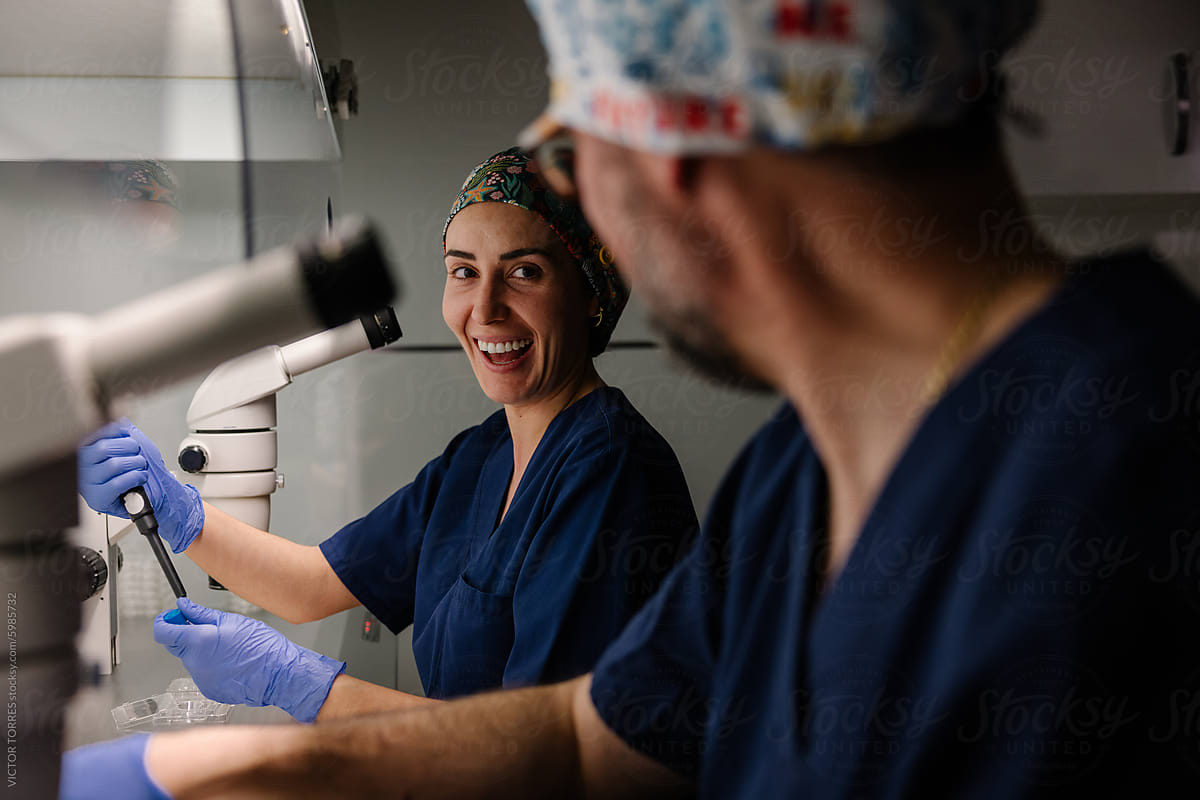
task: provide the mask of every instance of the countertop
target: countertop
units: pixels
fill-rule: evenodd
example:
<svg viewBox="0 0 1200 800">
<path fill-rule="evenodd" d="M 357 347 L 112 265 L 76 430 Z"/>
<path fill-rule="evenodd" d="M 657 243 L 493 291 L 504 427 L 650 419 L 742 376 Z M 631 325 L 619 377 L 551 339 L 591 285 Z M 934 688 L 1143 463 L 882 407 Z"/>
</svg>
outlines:
<svg viewBox="0 0 1200 800">
<path fill-rule="evenodd" d="M 116 666 L 111 675 L 101 676 L 96 686 L 81 688 L 68 706 L 65 725 L 65 749 L 120 737 L 127 732 L 116 729 L 110 709 L 125 703 L 163 693 L 172 679 L 189 676 L 181 662 L 152 640 L 152 618 L 128 618 L 121 620 L 122 663 Z M 296 724 L 286 712 L 278 708 L 235 706 L 227 724 Z"/>
</svg>

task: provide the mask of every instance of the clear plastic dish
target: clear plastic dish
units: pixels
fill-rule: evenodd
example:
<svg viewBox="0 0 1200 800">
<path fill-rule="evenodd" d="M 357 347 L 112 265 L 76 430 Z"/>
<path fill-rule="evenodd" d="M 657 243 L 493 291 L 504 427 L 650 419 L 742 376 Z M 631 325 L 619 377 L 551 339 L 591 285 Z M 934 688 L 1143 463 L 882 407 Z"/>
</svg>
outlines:
<svg viewBox="0 0 1200 800">
<path fill-rule="evenodd" d="M 189 692 L 196 693 L 200 693 L 199 688 L 190 677 L 181 677 L 171 681 L 166 690 L 171 693 L 185 693 Z"/>
<path fill-rule="evenodd" d="M 120 729 L 126 729 L 150 722 L 167 707 L 173 707 L 175 703 L 174 695 L 170 693 L 166 693 L 147 698 L 128 702 L 111 710 L 116 726 Z"/>
<path fill-rule="evenodd" d="M 170 682 L 167 692 L 147 698 L 128 702 L 111 710 L 117 728 L 123 731 L 151 727 L 158 729 L 201 725 L 226 724 L 234 706 L 207 699 L 189 678 L 181 678 Z"/>
<path fill-rule="evenodd" d="M 170 728 L 196 725 L 227 724 L 233 706 L 202 698 L 198 700 L 180 700 L 174 708 L 166 708 L 153 718 L 152 723 L 155 728 Z"/>
</svg>

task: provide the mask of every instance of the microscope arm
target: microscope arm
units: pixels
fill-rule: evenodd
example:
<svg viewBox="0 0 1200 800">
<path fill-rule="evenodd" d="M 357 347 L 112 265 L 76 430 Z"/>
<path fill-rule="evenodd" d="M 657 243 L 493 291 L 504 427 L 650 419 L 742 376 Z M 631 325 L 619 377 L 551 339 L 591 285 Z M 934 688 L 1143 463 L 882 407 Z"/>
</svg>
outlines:
<svg viewBox="0 0 1200 800">
<path fill-rule="evenodd" d="M 197 389 L 187 413 L 188 428 L 193 431 L 222 431 L 266 427 L 258 415 L 247 407 L 276 393 L 304 373 L 363 351 L 380 347 L 397 340 L 401 336 L 394 312 L 389 306 L 379 311 L 284 346 L 270 345 L 221 364 L 212 371 Z"/>
<path fill-rule="evenodd" d="M 270 495 L 283 485 L 283 476 L 275 471 L 278 463 L 276 393 L 299 375 L 363 351 L 378 348 L 397 340 L 401 334 L 393 309 L 388 307 L 359 319 L 281 347 L 268 346 L 218 366 L 197 389 L 187 415 L 190 434 L 179 444 L 178 464 L 189 476 L 177 476 L 192 484 L 210 504 L 262 531 L 270 528 Z"/>
</svg>

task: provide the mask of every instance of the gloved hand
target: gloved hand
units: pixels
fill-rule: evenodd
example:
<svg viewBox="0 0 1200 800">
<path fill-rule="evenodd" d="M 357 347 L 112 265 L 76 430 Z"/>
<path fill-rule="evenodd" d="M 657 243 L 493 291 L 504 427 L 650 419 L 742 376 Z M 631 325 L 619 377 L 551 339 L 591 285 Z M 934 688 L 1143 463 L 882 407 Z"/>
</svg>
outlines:
<svg viewBox="0 0 1200 800">
<path fill-rule="evenodd" d="M 137 734 L 119 739 L 91 745 L 69 751 L 63 755 L 59 800 L 106 800 L 117 797 L 127 800 L 171 800 L 170 796 L 149 776 L 145 764 L 145 751 L 150 738 L 148 734 Z"/>
<path fill-rule="evenodd" d="M 334 679 L 345 669 L 345 664 L 297 645 L 264 623 L 232 613 L 213 610 L 183 598 L 178 598 L 178 612 L 172 610 L 159 615 L 153 625 L 154 639 L 182 661 L 200 690 L 208 698 L 222 702 L 255 706 L 272 705 L 282 708 L 302 723 L 313 721 L 328 695 Z"/>
<path fill-rule="evenodd" d="M 203 530 L 204 520 L 203 504 L 196 489 L 190 485 L 181 484 L 170 474 L 155 444 L 127 419 L 123 418 L 105 426 L 84 440 L 78 451 L 78 480 L 79 492 L 93 510 L 125 519 L 129 518 L 120 499 L 121 495 L 138 486 L 144 486 L 159 525 L 159 533 L 176 554 L 183 552 Z"/>
</svg>

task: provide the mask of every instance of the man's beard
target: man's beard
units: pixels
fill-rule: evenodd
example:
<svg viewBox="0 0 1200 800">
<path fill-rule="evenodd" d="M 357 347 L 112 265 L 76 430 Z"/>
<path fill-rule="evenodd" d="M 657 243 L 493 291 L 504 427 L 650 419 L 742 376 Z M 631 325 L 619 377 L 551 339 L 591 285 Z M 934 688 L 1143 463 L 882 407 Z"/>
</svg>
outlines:
<svg viewBox="0 0 1200 800">
<path fill-rule="evenodd" d="M 737 354 L 730 349 L 707 317 L 695 311 L 678 310 L 669 312 L 651 312 L 649 320 L 652 328 L 662 335 L 670 351 L 684 363 L 704 377 L 720 385 L 743 391 L 757 393 L 773 393 L 775 388 L 759 377 L 751 373 Z"/>
<path fill-rule="evenodd" d="M 651 327 L 661 335 L 670 351 L 683 363 L 705 378 L 720 385 L 747 392 L 773 393 L 775 388 L 747 368 L 742 359 L 729 345 L 708 314 L 701 310 L 699 303 L 682 298 L 677 288 L 664 283 L 661 266 L 681 258 L 679 274 L 686 274 L 689 269 L 711 269 L 719 265 L 708 263 L 721 255 L 714 251 L 691 251 L 686 257 L 674 247 L 664 246 L 651 228 L 639 236 L 632 236 L 629 241 L 631 247 L 630 260 L 640 266 L 636 273 L 644 278 L 635 282 L 635 290 L 643 293 Z M 639 199 L 625 202 L 632 219 L 645 212 Z"/>
</svg>

